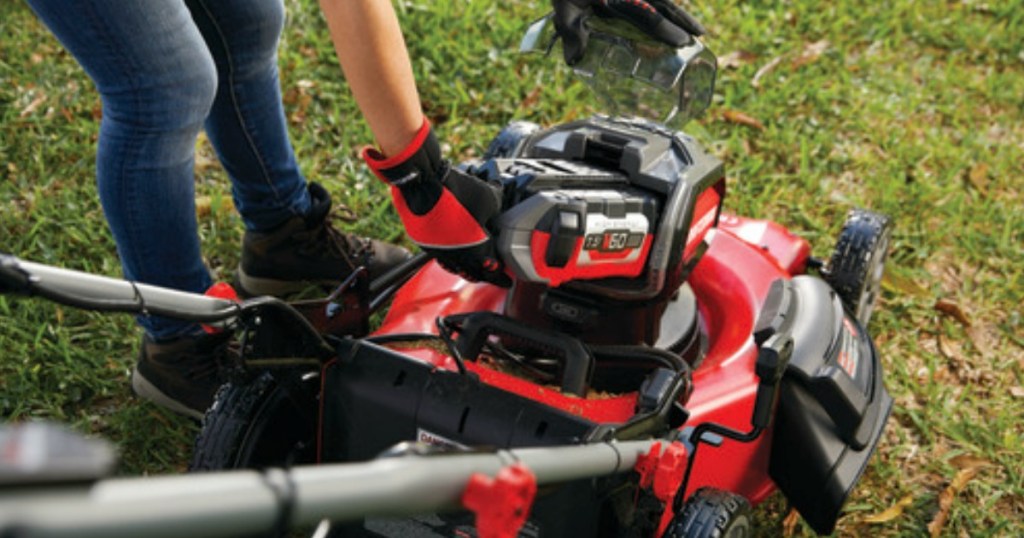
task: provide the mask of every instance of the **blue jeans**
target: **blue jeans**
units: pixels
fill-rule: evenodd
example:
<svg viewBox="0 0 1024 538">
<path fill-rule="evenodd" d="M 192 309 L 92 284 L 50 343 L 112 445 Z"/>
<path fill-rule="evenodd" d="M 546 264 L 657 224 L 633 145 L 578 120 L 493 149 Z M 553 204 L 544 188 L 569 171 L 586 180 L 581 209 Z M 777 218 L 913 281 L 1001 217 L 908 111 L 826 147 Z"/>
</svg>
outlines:
<svg viewBox="0 0 1024 538">
<path fill-rule="evenodd" d="M 284 20 L 283 0 L 27 0 L 30 6 L 78 61 L 97 86 L 103 105 L 96 168 L 99 196 L 118 249 L 126 279 L 188 291 L 204 292 L 212 281 L 201 256 L 195 211 L 194 150 L 197 135 L 203 127 L 232 181 L 232 195 L 247 229 L 265 231 L 309 210 L 310 199 L 291 146 L 281 100 L 276 51 Z M 140 324 L 156 339 L 167 339 L 194 331 L 196 325 L 157 317 L 139 316 Z"/>
</svg>

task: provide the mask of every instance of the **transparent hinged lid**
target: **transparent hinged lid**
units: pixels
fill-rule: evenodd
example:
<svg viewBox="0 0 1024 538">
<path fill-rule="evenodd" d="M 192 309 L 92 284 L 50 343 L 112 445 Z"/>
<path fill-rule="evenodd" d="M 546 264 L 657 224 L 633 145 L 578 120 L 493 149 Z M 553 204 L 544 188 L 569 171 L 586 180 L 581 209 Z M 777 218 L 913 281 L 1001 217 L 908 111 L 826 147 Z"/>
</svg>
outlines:
<svg viewBox="0 0 1024 538">
<path fill-rule="evenodd" d="M 716 57 L 696 38 L 682 48 L 674 48 L 642 36 L 624 27 L 629 24 L 592 17 L 586 22 L 590 29 L 589 39 L 582 58 L 572 69 L 590 86 L 610 114 L 638 116 L 653 120 L 675 127 L 679 127 L 702 114 L 710 104 L 713 92 L 717 67 Z M 558 40 L 552 16 L 549 14 L 530 25 L 521 43 L 520 51 L 550 53 Z"/>
</svg>

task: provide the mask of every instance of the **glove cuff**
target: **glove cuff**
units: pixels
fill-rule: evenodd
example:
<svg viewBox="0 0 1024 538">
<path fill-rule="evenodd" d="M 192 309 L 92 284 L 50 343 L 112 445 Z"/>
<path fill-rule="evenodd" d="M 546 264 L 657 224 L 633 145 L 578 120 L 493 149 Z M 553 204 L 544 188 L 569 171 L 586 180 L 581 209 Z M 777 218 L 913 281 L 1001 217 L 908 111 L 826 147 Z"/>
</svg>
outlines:
<svg viewBox="0 0 1024 538">
<path fill-rule="evenodd" d="M 423 123 L 410 143 L 395 156 L 385 156 L 382 152 L 375 148 L 367 146 L 361 152 L 363 159 L 373 171 L 382 181 L 399 187 L 435 177 L 442 165 L 441 150 L 440 145 L 431 128 L 429 121 L 425 117 Z"/>
</svg>

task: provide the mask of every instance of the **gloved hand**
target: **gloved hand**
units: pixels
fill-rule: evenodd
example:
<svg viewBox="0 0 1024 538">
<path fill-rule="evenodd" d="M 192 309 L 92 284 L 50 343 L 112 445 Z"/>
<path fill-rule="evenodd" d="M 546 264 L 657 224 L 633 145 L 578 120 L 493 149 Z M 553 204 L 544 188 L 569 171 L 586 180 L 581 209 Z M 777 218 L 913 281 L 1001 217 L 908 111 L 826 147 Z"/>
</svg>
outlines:
<svg viewBox="0 0 1024 538">
<path fill-rule="evenodd" d="M 574 65 L 581 59 L 586 48 L 590 30 L 585 23 L 585 19 L 590 15 L 606 18 L 616 18 L 625 20 L 646 34 L 668 45 L 678 48 L 690 43 L 693 37 L 702 35 L 707 31 L 693 17 L 671 0 L 552 0 L 556 31 L 562 39 L 565 60 L 568 65 Z"/>
<path fill-rule="evenodd" d="M 484 281 L 507 287 L 511 282 L 495 252 L 494 244 L 487 228 L 488 221 L 501 212 L 501 193 L 500 188 L 451 166 L 448 162 L 441 158 L 440 145 L 426 120 L 411 144 L 397 155 L 388 158 L 372 147 L 363 150 L 363 158 L 378 177 L 390 185 L 395 206 L 410 238 L 448 270 L 469 280 Z"/>
</svg>

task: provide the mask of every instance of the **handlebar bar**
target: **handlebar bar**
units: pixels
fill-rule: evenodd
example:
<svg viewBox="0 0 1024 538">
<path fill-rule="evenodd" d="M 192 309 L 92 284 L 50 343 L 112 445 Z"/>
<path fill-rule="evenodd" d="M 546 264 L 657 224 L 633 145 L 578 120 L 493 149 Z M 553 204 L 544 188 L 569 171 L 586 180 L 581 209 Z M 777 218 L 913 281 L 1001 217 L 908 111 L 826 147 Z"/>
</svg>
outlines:
<svg viewBox="0 0 1024 538">
<path fill-rule="evenodd" d="M 432 455 L 399 455 L 366 462 L 297 467 L 289 469 L 245 470 L 174 476 L 104 479 L 89 487 L 26 489 L 0 493 L 0 536 L 11 532 L 20 537 L 152 537 L 261 535 L 287 525 L 315 524 L 325 519 L 342 523 L 364 517 L 406 516 L 456 508 L 471 477 L 478 472 L 491 477 L 513 462 L 524 464 L 534 475 L 539 486 L 584 478 L 595 478 L 629 471 L 658 441 L 644 440 L 555 447 L 520 448 L 490 452 L 447 453 Z"/>
<path fill-rule="evenodd" d="M 20 260 L 12 255 L 0 254 L 0 292 L 24 293 L 43 297 L 65 305 L 91 310 L 160 315 L 204 323 L 221 322 L 227 321 L 237 316 L 241 307 L 234 301 L 107 277 Z"/>
</svg>

